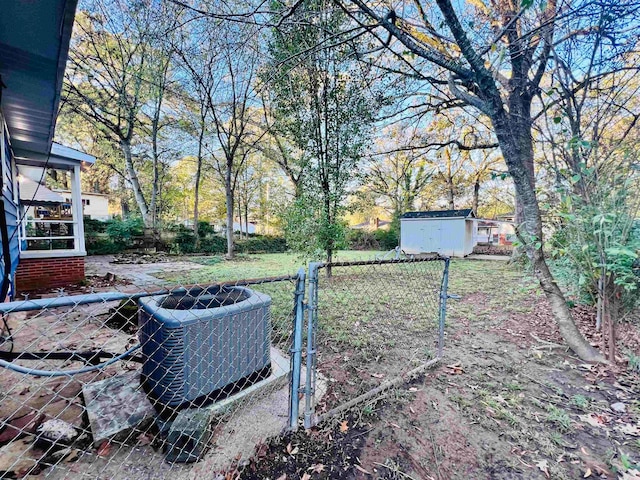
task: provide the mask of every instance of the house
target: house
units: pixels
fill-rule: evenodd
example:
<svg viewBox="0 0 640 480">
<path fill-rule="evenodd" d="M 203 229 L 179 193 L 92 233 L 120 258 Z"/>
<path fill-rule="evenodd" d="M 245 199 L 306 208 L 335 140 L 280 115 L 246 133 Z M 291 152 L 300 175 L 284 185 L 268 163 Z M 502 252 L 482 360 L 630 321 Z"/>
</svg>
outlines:
<svg viewBox="0 0 640 480">
<path fill-rule="evenodd" d="M 376 217 L 367 220 L 367 221 L 351 226 L 352 229 L 358 230 L 362 230 L 373 231 L 381 229 L 388 230 L 390 227 L 391 221 L 383 220 L 377 217 Z"/>
<path fill-rule="evenodd" d="M 108 194 L 93 192 L 81 192 L 82 199 L 83 217 L 93 219 L 91 220 L 107 221 L 113 218 L 114 214 L 110 205 L 110 197 Z M 72 191 L 70 190 L 54 189 L 55 192 L 63 196 L 66 202 L 71 202 L 72 196 Z"/>
<path fill-rule="evenodd" d="M 516 239 L 515 224 L 515 216 L 511 214 L 498 215 L 495 219 L 481 219 L 477 220 L 477 224 L 476 243 L 485 243 L 494 245 L 511 246 Z"/>
<path fill-rule="evenodd" d="M 0 225 L 2 282 L 0 292 L 1 300 L 13 296 L 17 290 L 61 286 L 84 279 L 84 232 L 80 180 L 81 170 L 95 161 L 94 157 L 68 147 L 53 143 L 54 130 L 60 101 L 60 95 L 77 0 L 50 0 L 46 2 L 30 2 L 20 1 L 4 2 L 0 19 L 0 149 L 2 172 L 1 184 L 4 208 L 0 215 Z M 66 176 L 65 180 L 71 187 L 70 201 L 47 186 L 47 181 L 52 177 Z"/>
<path fill-rule="evenodd" d="M 463 257 L 472 253 L 475 240 L 476 219 L 471 208 L 455 210 L 425 211 L 407 212 L 400 217 L 400 247 L 405 253 L 410 254 L 437 253 L 441 255 Z"/>
<path fill-rule="evenodd" d="M 241 223 L 237 221 L 234 221 L 233 224 L 234 233 L 239 233 L 252 235 L 256 234 L 257 230 L 257 225 L 253 222 L 248 222 L 248 226 L 244 221 Z M 214 232 L 219 233 L 226 233 L 226 224 L 223 222 L 218 222 L 213 225 Z"/>
</svg>

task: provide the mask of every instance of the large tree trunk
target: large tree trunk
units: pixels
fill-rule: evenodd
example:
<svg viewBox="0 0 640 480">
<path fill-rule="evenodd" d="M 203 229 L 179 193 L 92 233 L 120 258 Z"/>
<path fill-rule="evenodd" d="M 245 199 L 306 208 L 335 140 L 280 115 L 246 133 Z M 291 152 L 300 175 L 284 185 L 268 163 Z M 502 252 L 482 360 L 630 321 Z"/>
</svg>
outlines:
<svg viewBox="0 0 640 480">
<path fill-rule="evenodd" d="M 125 159 L 125 166 L 128 180 L 131 185 L 136 203 L 143 219 L 144 225 L 147 228 L 153 228 L 153 217 L 150 212 L 139 181 L 133 161 L 130 144 L 124 140 L 119 143 Z"/>
<path fill-rule="evenodd" d="M 517 198 L 523 221 L 517 225 L 517 233 L 525 245 L 525 250 L 531 262 L 535 274 L 550 305 L 562 336 L 569 347 L 584 361 L 605 362 L 604 358 L 583 336 L 575 325 L 563 294 L 552 275 L 546 262 L 542 247 L 543 240 L 541 215 L 535 191 L 534 178 L 529 167 L 533 165 L 533 148 L 530 125 L 523 119 L 526 116 L 515 112 L 508 114 L 502 108 L 492 116 L 492 121 L 498 141 L 506 163 L 514 182 Z"/>
</svg>

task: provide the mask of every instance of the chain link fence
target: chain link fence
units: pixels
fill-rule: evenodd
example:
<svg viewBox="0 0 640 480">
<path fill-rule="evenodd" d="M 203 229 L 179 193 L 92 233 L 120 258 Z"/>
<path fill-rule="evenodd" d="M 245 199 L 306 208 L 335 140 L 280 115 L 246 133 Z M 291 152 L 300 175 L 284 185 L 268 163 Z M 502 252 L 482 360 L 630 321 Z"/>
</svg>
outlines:
<svg viewBox="0 0 640 480">
<path fill-rule="evenodd" d="M 291 394 L 291 351 L 296 313 L 301 312 L 304 278 L 297 275 L 171 288 L 146 286 L 143 292 L 128 285 L 109 292 L 22 301 L 0 304 L 7 331 L 0 355 L 0 453 L 0 478 L 18 478 L 39 474 L 44 478 L 95 479 L 215 478 L 215 473 L 240 469 L 259 443 L 291 426 L 290 414 L 297 411 L 297 397 Z M 295 409 L 289 402 L 295 398 Z"/>
<path fill-rule="evenodd" d="M 443 354 L 449 259 L 440 257 L 417 258 L 324 264 L 312 264 L 309 271 L 309 315 L 307 371 L 305 394 L 305 427 L 309 428 L 324 420 L 367 400 L 423 372 L 440 360 Z"/>
<path fill-rule="evenodd" d="M 20 478 L 31 475 L 54 479 L 157 479 L 234 478 L 265 440 L 303 425 L 308 428 L 421 372 L 442 357 L 449 260 L 438 257 L 310 265 L 308 276 L 302 269 L 295 275 L 173 287 L 120 285 L 107 292 L 60 296 L 0 304 L 5 333 L 0 349 L 0 471 L 0 478 Z"/>
</svg>

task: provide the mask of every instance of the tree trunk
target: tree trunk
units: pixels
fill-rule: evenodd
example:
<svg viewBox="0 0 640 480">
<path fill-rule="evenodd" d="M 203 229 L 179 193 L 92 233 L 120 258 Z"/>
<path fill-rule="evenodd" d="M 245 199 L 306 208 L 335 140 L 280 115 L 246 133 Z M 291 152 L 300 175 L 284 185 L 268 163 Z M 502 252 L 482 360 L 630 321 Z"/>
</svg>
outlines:
<svg viewBox="0 0 640 480">
<path fill-rule="evenodd" d="M 141 187 L 133 161 L 130 144 L 126 141 L 122 140 L 120 144 L 124 156 L 127 178 L 131 185 L 136 203 L 143 219 L 144 225 L 147 228 L 153 228 L 153 219 L 151 215 Z"/>
<path fill-rule="evenodd" d="M 200 243 L 199 234 L 199 198 L 200 182 L 202 166 L 202 154 L 203 142 L 205 127 L 204 119 L 203 119 L 198 140 L 197 167 L 195 177 L 194 200 L 194 209 L 193 211 L 195 244 L 196 250 L 199 250 Z"/>
<path fill-rule="evenodd" d="M 534 185 L 534 178 L 528 165 L 533 165 L 533 148 L 530 125 L 524 119 L 525 115 L 514 113 L 507 114 L 501 107 L 491 118 L 502 153 L 510 173 L 513 179 L 519 206 L 521 209 L 523 221 L 517 225 L 517 233 L 524 243 L 526 252 L 531 262 L 535 274 L 550 305 L 562 336 L 570 348 L 584 361 L 605 362 L 604 358 L 580 333 L 574 322 L 563 294 L 552 275 L 544 257 L 543 248 L 542 221 Z M 530 120 L 530 115 L 525 117 Z"/>
<path fill-rule="evenodd" d="M 239 196 L 237 204 L 237 208 L 239 220 L 238 225 L 239 223 L 239 238 L 244 239 L 242 238 L 246 239 L 246 232 L 244 232 L 243 223 L 243 214 L 242 201 L 240 196 Z"/>
<path fill-rule="evenodd" d="M 228 163 L 225 175 L 225 187 L 226 209 L 226 217 L 227 227 L 226 231 L 227 245 L 227 258 L 233 258 L 235 253 L 234 248 L 234 192 L 232 188 L 232 176 L 231 167 Z"/>
<path fill-rule="evenodd" d="M 248 212 L 248 201 L 246 201 L 244 206 L 245 208 L 245 227 L 246 237 L 248 240 L 249 236 L 249 231 Z"/>
<path fill-rule="evenodd" d="M 473 189 L 472 206 L 472 210 L 474 214 L 474 215 L 478 216 L 479 197 L 480 185 L 480 181 L 479 176 L 476 176 L 474 183 Z"/>
</svg>

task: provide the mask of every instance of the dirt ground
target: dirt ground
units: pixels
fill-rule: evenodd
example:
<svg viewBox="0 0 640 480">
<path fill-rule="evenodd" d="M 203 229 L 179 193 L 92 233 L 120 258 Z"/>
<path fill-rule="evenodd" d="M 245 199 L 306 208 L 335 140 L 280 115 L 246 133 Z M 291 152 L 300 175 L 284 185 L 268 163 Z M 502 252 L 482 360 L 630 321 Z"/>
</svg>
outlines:
<svg viewBox="0 0 640 480">
<path fill-rule="evenodd" d="M 525 274 L 506 264 L 461 261 L 452 263 L 450 292 L 462 295 L 462 299 L 450 305 L 444 361 L 436 368 L 410 384 L 387 392 L 378 398 L 308 432 L 302 430 L 257 447 L 255 456 L 245 468 L 232 467 L 225 477 L 248 479 L 437 479 L 575 479 L 582 478 L 640 480 L 640 378 L 637 371 L 630 371 L 627 356 L 640 354 L 638 328 L 631 324 L 620 325 L 619 364 L 613 367 L 596 367 L 584 364 L 572 356 L 562 345 L 547 304 L 536 286 Z M 574 311 L 584 332 L 592 332 L 593 312 L 590 308 L 578 307 Z M 600 338 L 591 335 L 592 342 L 598 346 Z"/>
</svg>

